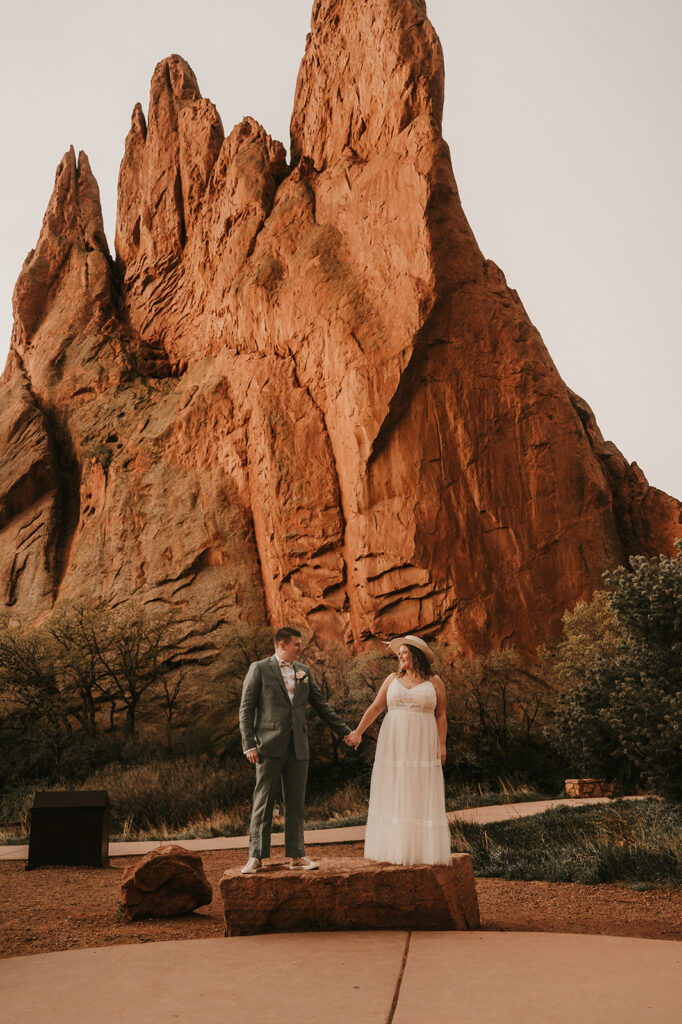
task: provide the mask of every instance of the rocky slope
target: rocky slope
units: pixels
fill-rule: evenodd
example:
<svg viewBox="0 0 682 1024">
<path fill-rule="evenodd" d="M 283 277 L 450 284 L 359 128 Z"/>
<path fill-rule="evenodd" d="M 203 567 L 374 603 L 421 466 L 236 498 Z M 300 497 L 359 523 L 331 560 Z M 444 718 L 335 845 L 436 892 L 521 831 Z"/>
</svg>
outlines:
<svg viewBox="0 0 682 1024">
<path fill-rule="evenodd" d="M 681 532 L 681 503 L 653 488 L 600 433 L 588 406 L 566 387 L 517 296 L 496 266 L 482 256 L 462 210 L 441 125 L 444 59 L 422 0 L 316 0 L 295 94 L 289 165 L 282 145 L 249 117 L 225 136 L 220 116 L 182 57 L 170 56 L 154 69 L 147 117 L 136 105 L 120 170 L 115 259 L 104 236 L 98 190 L 85 153 L 64 155 L 36 248 L 27 257 L 15 289 L 12 349 L 0 386 L 0 585 L 4 604 L 36 618 L 62 598 L 119 604 L 131 596 L 189 607 L 218 594 L 223 618 L 296 623 L 311 629 L 321 643 L 350 643 L 412 631 L 442 637 L 471 652 L 512 643 L 528 651 L 556 630 L 562 613 L 599 586 L 602 572 L 632 553 L 668 552 Z"/>
</svg>

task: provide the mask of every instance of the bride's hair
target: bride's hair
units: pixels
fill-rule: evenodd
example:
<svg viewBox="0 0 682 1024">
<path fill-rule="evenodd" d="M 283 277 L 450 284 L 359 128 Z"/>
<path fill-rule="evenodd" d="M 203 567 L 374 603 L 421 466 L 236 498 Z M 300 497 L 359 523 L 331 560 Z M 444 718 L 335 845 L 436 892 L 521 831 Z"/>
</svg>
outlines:
<svg viewBox="0 0 682 1024">
<path fill-rule="evenodd" d="M 417 647 L 410 645 L 404 645 L 407 646 L 411 656 L 413 671 L 423 679 L 430 678 L 431 672 L 431 667 L 425 654 Z M 404 674 L 404 670 L 399 669 L 397 676 L 399 677 Z"/>
</svg>

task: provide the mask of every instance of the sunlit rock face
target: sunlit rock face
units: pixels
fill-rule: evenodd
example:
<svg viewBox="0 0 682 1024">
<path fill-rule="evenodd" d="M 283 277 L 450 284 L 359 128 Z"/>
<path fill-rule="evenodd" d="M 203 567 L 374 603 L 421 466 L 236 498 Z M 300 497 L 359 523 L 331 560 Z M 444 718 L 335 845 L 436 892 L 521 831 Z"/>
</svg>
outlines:
<svg viewBox="0 0 682 1024">
<path fill-rule="evenodd" d="M 562 381 L 540 337 L 499 268 L 482 256 L 460 205 L 447 145 L 441 135 L 444 59 L 422 0 L 317 0 L 298 79 L 291 125 L 291 156 L 250 117 L 226 135 L 219 115 L 182 57 L 172 55 L 154 69 L 147 117 L 136 105 L 120 169 L 115 259 L 104 236 L 98 189 L 85 154 L 63 156 L 36 248 L 27 257 L 15 289 L 12 351 L 0 385 L 0 582 L 3 604 L 36 619 L 63 597 L 117 605 L 131 597 L 189 608 L 216 597 L 222 618 L 294 623 L 313 631 L 320 644 L 356 643 L 410 631 L 441 637 L 468 653 L 514 644 L 527 652 L 556 632 L 562 613 L 601 584 L 601 573 L 634 553 L 670 552 L 680 531 L 681 503 L 653 488 L 600 433 L 590 409 Z"/>
</svg>

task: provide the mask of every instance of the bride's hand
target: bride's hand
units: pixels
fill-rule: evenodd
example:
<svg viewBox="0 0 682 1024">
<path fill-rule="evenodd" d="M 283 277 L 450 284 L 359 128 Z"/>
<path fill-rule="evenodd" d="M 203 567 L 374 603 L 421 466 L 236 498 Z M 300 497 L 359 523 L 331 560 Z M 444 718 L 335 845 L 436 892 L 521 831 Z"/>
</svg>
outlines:
<svg viewBox="0 0 682 1024">
<path fill-rule="evenodd" d="M 443 744 L 440 749 L 440 753 L 441 765 L 445 764 L 446 758 L 446 746 Z"/>
<path fill-rule="evenodd" d="M 362 738 L 362 734 L 359 733 L 357 729 L 348 734 L 344 737 L 344 741 L 348 746 L 352 746 L 356 749 L 360 745 Z"/>
</svg>

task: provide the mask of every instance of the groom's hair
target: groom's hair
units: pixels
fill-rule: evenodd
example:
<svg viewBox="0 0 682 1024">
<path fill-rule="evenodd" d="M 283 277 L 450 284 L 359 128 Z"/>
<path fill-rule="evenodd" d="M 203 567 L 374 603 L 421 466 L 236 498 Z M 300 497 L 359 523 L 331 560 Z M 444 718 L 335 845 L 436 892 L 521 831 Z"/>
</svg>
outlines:
<svg viewBox="0 0 682 1024">
<path fill-rule="evenodd" d="M 279 644 L 279 643 L 288 641 L 294 637 L 301 637 L 302 635 L 300 631 L 292 627 L 283 627 L 278 629 L 274 637 L 275 645 Z"/>
</svg>

